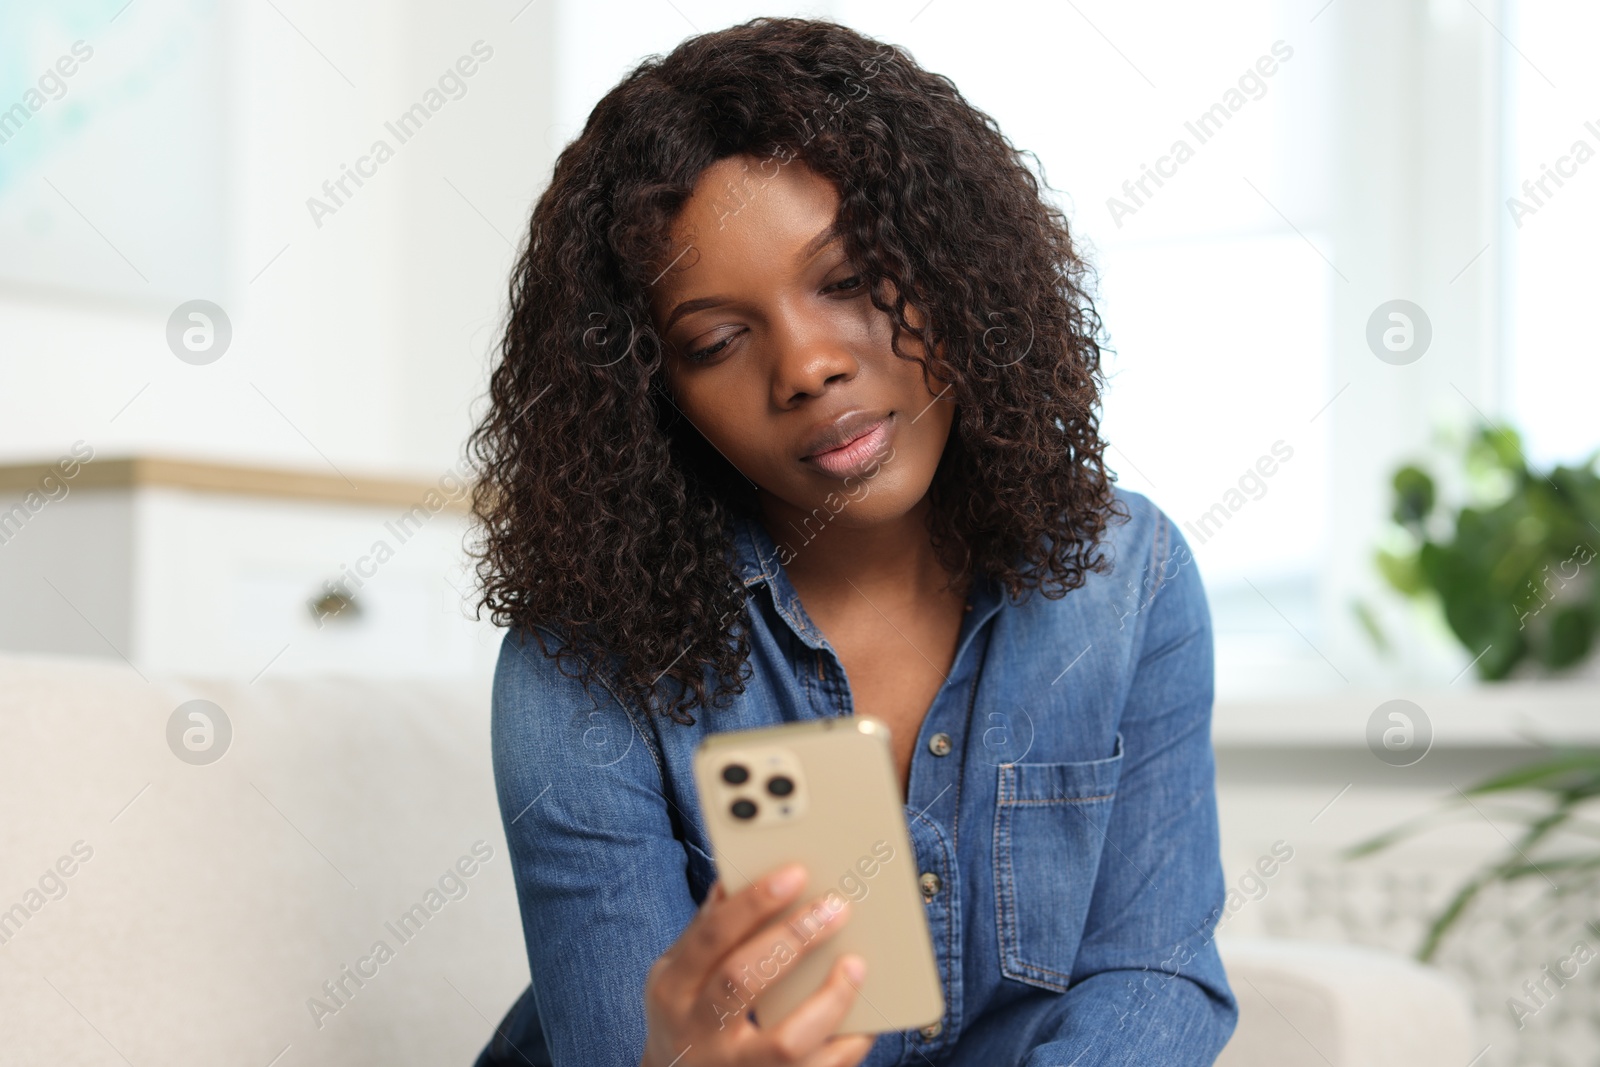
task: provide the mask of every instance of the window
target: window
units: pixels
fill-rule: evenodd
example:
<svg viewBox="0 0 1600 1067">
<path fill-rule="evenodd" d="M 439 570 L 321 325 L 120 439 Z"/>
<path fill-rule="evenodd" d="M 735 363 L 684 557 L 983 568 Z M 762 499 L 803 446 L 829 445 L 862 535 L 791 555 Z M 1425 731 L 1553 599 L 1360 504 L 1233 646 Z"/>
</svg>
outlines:
<svg viewBox="0 0 1600 1067">
<path fill-rule="evenodd" d="M 1595 409 L 1600 391 L 1600 355 L 1592 309 L 1600 284 L 1595 245 L 1600 229 L 1600 72 L 1593 64 L 1592 49 L 1600 34 L 1600 10 L 1593 5 L 1512 4 L 1507 13 L 1506 37 L 1501 56 L 1507 86 L 1501 232 L 1504 236 L 1508 311 L 1504 338 L 1511 413 L 1524 433 L 1529 461 L 1542 467 L 1558 462 L 1572 464 L 1600 447 L 1600 418 Z"/>
</svg>

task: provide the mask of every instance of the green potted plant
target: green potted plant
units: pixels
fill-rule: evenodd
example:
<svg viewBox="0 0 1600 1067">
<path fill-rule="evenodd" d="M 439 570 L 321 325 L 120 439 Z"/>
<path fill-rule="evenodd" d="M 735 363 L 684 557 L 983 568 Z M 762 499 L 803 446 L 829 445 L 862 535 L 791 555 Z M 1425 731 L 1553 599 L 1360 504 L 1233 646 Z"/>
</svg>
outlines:
<svg viewBox="0 0 1600 1067">
<path fill-rule="evenodd" d="M 1345 859 L 1355 859 L 1376 853 L 1451 819 L 1487 817 L 1479 801 L 1491 805 L 1496 815 L 1520 825 L 1505 849 L 1473 870 L 1433 919 L 1415 953 L 1419 961 L 1431 961 L 1447 933 L 1458 923 L 1475 899 L 1490 885 L 1544 884 L 1540 896 L 1550 901 L 1587 889 L 1600 879 L 1600 822 L 1594 819 L 1593 801 L 1600 796 L 1600 750 L 1568 750 L 1481 782 L 1438 811 L 1407 822 L 1345 850 Z"/>
<path fill-rule="evenodd" d="M 1436 601 L 1451 632 L 1473 656 L 1480 679 L 1500 681 L 1522 665 L 1524 673 L 1558 674 L 1591 657 L 1600 625 L 1600 585 L 1595 558 L 1600 545 L 1600 479 L 1594 470 L 1600 449 L 1579 465 L 1536 470 L 1527 465 L 1519 434 L 1508 425 L 1485 425 L 1466 435 L 1458 468 L 1445 474 L 1465 499 L 1455 507 L 1442 505 L 1436 479 L 1418 464 L 1406 464 L 1393 473 L 1393 523 L 1375 557 L 1378 570 L 1391 587 L 1411 598 Z M 1440 809 L 1357 844 L 1344 853 L 1350 859 L 1374 854 L 1448 820 L 1496 815 L 1519 826 L 1505 848 L 1471 873 L 1432 920 L 1416 952 L 1418 959 L 1431 961 L 1445 937 L 1487 887 L 1535 882 L 1548 902 L 1588 888 L 1600 878 L 1600 822 L 1593 819 L 1595 800 L 1600 797 L 1600 750 L 1565 749 L 1470 787 Z M 1358 603 L 1356 611 L 1380 648 L 1387 644 L 1370 610 Z"/>
<path fill-rule="evenodd" d="M 1518 432 L 1509 426 L 1485 425 L 1468 435 L 1458 469 L 1448 472 L 1466 499 L 1454 507 L 1441 502 L 1437 479 L 1418 464 L 1406 464 L 1393 473 L 1392 525 L 1375 555 L 1378 570 L 1389 586 L 1411 599 L 1436 601 L 1452 634 L 1475 659 L 1477 674 L 1484 680 L 1504 680 L 1524 661 L 1539 673 L 1558 673 L 1584 662 L 1592 654 L 1600 628 L 1600 581 L 1596 581 L 1596 556 L 1600 551 L 1600 479 L 1595 469 L 1600 449 L 1578 466 L 1557 465 L 1548 471 L 1529 468 Z M 1381 650 L 1388 645 L 1371 609 L 1358 603 L 1356 613 Z"/>
</svg>

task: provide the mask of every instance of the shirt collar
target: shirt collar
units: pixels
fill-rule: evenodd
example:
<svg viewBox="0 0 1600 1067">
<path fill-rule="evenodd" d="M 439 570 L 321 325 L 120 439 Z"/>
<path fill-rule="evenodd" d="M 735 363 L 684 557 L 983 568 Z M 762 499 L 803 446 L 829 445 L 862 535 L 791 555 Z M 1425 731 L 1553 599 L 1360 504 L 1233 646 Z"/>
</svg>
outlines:
<svg viewBox="0 0 1600 1067">
<path fill-rule="evenodd" d="M 750 517 L 734 515 L 732 539 L 734 555 L 734 567 L 746 589 L 761 581 L 772 581 L 777 575 L 780 568 L 778 551 L 775 543 L 760 521 Z"/>
<path fill-rule="evenodd" d="M 777 608 L 800 638 L 811 648 L 831 648 L 819 629 L 812 623 L 781 565 L 779 549 L 764 525 L 754 517 L 734 515 L 732 525 L 732 554 L 734 567 L 746 591 L 760 583 L 766 584 Z M 978 574 L 969 597 L 971 611 L 966 613 L 958 643 L 958 650 L 966 644 L 971 634 L 1002 607 L 1004 599 L 1000 583 L 987 574 Z"/>
</svg>

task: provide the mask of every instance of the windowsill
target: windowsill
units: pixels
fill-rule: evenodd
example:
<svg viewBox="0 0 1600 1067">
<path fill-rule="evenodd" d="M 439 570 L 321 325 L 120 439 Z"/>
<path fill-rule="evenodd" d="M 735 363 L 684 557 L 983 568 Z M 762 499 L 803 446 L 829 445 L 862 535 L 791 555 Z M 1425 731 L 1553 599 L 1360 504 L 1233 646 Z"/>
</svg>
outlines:
<svg viewBox="0 0 1600 1067">
<path fill-rule="evenodd" d="M 1233 749 L 1301 747 L 1326 748 L 1365 748 L 1367 722 L 1381 703 L 1403 697 L 1422 708 L 1432 726 L 1434 748 L 1536 749 L 1558 745 L 1600 746 L 1600 680 L 1582 679 L 1568 681 L 1511 681 L 1493 684 L 1398 691 L 1355 689 L 1335 695 L 1219 700 L 1214 708 L 1212 737 L 1215 747 Z"/>
</svg>

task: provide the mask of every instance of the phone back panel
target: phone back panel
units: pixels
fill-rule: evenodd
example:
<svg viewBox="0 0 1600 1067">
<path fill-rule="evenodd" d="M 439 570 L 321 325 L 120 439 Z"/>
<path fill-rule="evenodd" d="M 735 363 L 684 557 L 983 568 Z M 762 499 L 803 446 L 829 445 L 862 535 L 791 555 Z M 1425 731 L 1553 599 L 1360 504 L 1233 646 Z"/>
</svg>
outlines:
<svg viewBox="0 0 1600 1067">
<path fill-rule="evenodd" d="M 837 957 L 853 951 L 867 960 L 867 972 L 854 1003 L 836 1033 L 874 1033 L 925 1026 L 942 1018 L 944 1002 L 885 724 L 867 715 L 843 717 L 711 735 L 697 748 L 695 778 L 720 877 L 731 894 L 777 867 L 796 860 L 806 865 L 809 880 L 797 903 L 833 891 L 850 901 L 851 915 L 830 939 L 789 960 L 776 953 L 750 972 L 749 988 L 760 993 L 754 1011 L 763 1025 L 780 1020 L 821 985 Z M 804 942 L 816 933 L 815 920 L 801 919 L 791 927 Z M 729 765 L 746 767 L 748 780 L 734 785 L 722 777 Z M 793 782 L 792 792 L 774 796 L 767 784 L 776 776 Z M 756 805 L 756 815 L 740 818 L 733 810 L 740 799 Z M 736 1008 L 740 1002 L 730 993 L 727 1003 Z"/>
</svg>

